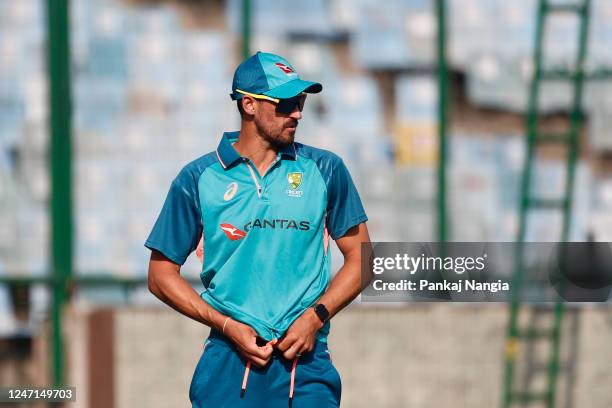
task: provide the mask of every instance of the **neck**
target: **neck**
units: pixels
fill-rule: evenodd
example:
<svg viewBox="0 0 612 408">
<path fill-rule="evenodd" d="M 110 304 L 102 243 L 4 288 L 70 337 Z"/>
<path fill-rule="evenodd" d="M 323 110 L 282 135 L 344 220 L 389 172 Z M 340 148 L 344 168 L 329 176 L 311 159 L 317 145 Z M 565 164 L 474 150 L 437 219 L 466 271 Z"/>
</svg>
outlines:
<svg viewBox="0 0 612 408">
<path fill-rule="evenodd" d="M 276 159 L 278 151 L 278 147 L 272 144 L 259 134 L 253 122 L 243 121 L 241 127 L 240 134 L 238 139 L 233 146 L 238 153 L 243 157 L 247 157 L 255 166 L 259 172 L 262 176 L 268 168 Z"/>
</svg>

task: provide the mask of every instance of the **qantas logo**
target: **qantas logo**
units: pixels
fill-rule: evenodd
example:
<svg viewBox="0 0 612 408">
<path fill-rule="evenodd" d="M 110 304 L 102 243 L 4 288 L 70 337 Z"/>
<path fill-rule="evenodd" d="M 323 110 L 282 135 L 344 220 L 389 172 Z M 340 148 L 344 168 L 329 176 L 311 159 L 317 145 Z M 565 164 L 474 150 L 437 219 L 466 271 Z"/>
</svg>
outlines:
<svg viewBox="0 0 612 408">
<path fill-rule="evenodd" d="M 293 73 L 294 71 L 293 69 L 285 64 L 278 62 L 274 64 L 287 74 Z"/>
<path fill-rule="evenodd" d="M 246 236 L 246 232 L 240 230 L 232 225 L 227 223 L 222 223 L 224 224 L 220 224 L 220 228 L 222 229 L 229 239 L 235 241 L 235 240 L 239 240 L 245 237 Z"/>
<path fill-rule="evenodd" d="M 271 220 L 265 219 L 256 219 L 244 225 L 243 229 L 248 232 L 249 231 L 256 228 L 265 229 L 293 229 L 303 231 L 310 231 L 310 221 L 302 221 L 282 219 L 275 219 Z"/>
</svg>

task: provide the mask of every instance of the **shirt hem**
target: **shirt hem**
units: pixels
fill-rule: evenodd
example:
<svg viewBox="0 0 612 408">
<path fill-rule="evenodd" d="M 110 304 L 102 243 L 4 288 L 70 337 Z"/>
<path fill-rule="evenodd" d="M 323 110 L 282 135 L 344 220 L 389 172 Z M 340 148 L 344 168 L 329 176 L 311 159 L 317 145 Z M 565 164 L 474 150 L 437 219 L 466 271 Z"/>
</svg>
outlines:
<svg viewBox="0 0 612 408">
<path fill-rule="evenodd" d="M 365 222 L 369 219 L 368 218 L 365 213 L 355 218 L 354 218 L 343 226 L 343 227 L 338 230 L 341 232 L 337 233 L 331 234 L 333 239 L 336 240 L 342 237 L 346 234 L 349 229 L 361 223 Z"/>
<path fill-rule="evenodd" d="M 165 257 L 169 259 L 173 262 L 179 265 L 183 265 L 185 263 L 186 259 L 169 250 L 163 248 L 160 244 L 147 240 L 144 245 L 147 249 L 154 250 L 161 252 Z"/>
</svg>

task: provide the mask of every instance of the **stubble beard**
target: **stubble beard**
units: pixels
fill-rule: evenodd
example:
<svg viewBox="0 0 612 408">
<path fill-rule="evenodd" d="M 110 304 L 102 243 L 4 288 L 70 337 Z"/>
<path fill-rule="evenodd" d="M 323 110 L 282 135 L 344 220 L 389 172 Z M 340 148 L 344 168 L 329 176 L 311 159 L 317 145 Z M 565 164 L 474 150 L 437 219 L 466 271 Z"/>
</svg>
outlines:
<svg viewBox="0 0 612 408">
<path fill-rule="evenodd" d="M 255 121 L 256 128 L 259 134 L 269 143 L 277 148 L 282 148 L 290 145 L 294 142 L 295 136 L 295 132 L 286 132 L 287 128 L 283 126 L 278 130 L 273 129 L 269 126 L 266 125 L 256 118 Z"/>
</svg>

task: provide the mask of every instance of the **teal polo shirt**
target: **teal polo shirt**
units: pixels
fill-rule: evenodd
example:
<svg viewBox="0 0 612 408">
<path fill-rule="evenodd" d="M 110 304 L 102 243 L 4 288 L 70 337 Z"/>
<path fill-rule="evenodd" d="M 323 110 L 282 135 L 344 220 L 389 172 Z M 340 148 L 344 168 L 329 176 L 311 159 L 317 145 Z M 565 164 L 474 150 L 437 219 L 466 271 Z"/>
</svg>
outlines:
<svg viewBox="0 0 612 408">
<path fill-rule="evenodd" d="M 262 177 L 248 158 L 241 157 L 232 146 L 240 132 L 224 133 L 217 150 L 207 154 L 186 165 L 173 181 L 161 212 L 145 244 L 147 248 L 159 251 L 176 264 L 182 265 L 203 236 L 204 259 L 200 276 L 205 288 L 201 297 L 218 311 L 251 326 L 266 340 L 281 337 L 295 320 L 322 296 L 330 282 L 331 255 L 328 238 L 339 239 L 351 228 L 367 220 L 360 198 L 343 160 L 333 153 L 298 143 L 294 143 L 280 150 L 275 160 Z M 330 328 L 328 323 L 318 333 L 318 340 L 325 341 Z"/>
</svg>

